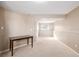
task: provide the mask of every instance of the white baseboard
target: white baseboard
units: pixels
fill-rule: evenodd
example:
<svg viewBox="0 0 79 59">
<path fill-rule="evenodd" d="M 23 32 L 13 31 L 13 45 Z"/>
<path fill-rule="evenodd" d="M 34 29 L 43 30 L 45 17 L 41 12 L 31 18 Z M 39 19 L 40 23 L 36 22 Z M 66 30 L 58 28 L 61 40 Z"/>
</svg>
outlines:
<svg viewBox="0 0 79 59">
<path fill-rule="evenodd" d="M 73 49 L 70 47 L 59 40 L 58 41 L 66 47 L 68 48 L 77 55 L 79 55 L 79 53 L 78 53 Z"/>
<path fill-rule="evenodd" d="M 14 49 L 22 47 L 28 44 L 24 44 L 14 47 Z M 0 51 L 0 54 L 4 53 L 9 51 L 9 49 L 5 49 L 7 50 Z"/>
<path fill-rule="evenodd" d="M 9 49 L 5 49 L 7 50 L 0 51 L 0 54 L 4 53 L 9 51 Z"/>
<path fill-rule="evenodd" d="M 14 49 L 22 47 L 28 44 L 24 44 L 14 47 Z"/>
</svg>

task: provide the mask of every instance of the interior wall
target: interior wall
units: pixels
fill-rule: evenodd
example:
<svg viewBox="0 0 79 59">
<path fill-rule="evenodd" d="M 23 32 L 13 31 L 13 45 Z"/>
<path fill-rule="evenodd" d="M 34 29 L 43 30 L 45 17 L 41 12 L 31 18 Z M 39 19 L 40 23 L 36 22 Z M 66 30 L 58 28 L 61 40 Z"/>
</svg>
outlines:
<svg viewBox="0 0 79 59">
<path fill-rule="evenodd" d="M 31 16 L 29 15 L 24 15 L 19 13 L 8 11 L 4 12 L 6 13 L 5 16 L 7 26 L 8 30 L 8 36 L 12 37 L 13 36 L 17 36 L 29 34 L 27 35 L 33 35 L 34 33 L 33 34 L 34 30 L 34 27 L 33 29 L 34 25 L 34 22 Z"/>
<path fill-rule="evenodd" d="M 57 16 L 52 17 L 51 15 L 47 16 L 49 15 L 31 15 L 23 14 L 11 11 L 7 10 L 5 12 L 6 26 L 8 30 L 8 36 L 10 37 L 14 36 L 27 35 L 33 35 L 34 37 L 34 41 L 36 39 L 37 29 L 37 22 L 43 18 L 53 18 L 56 20 L 60 20 L 64 17 L 63 16 L 59 16 L 55 17 Z M 15 42 L 15 46 L 16 45 L 26 44 L 26 42 L 24 39 L 23 41 Z M 53 20 L 54 19 L 52 19 L 52 20 Z"/>
<path fill-rule="evenodd" d="M 58 21 L 56 20 L 61 20 L 65 17 L 63 16 L 59 16 L 45 15 L 30 15 L 19 13 L 13 11 L 7 10 L 4 9 L 4 11 L 1 7 L 0 9 L 0 16 L 1 14 L 0 19 L 0 23 L 1 21 L 0 25 L 5 27 L 6 28 L 2 31 L 1 29 L 2 32 L 0 32 L 0 39 L 1 37 L 0 42 L 0 51 L 8 49 L 9 45 L 9 37 L 17 36 L 24 35 L 33 35 L 34 37 L 34 41 L 36 38 L 37 28 L 37 24 L 39 21 L 40 20 L 43 18 L 54 18 L 52 20 L 56 21 L 54 20 Z M 23 44 L 26 44 L 26 41 L 24 40 L 22 41 L 14 42 L 14 44 L 15 46 Z"/>
<path fill-rule="evenodd" d="M 0 53 L 3 49 L 4 50 L 8 48 L 8 44 L 6 43 L 10 42 L 8 40 L 7 31 L 5 23 L 5 9 L 1 7 L 0 8 Z"/>
<path fill-rule="evenodd" d="M 73 10 L 68 14 L 66 15 L 66 19 L 61 21 L 56 22 L 55 25 L 55 34 L 57 39 L 61 41 L 65 44 L 73 49 L 77 52 L 79 53 L 79 7 Z"/>
<path fill-rule="evenodd" d="M 8 36 L 11 36 L 9 37 L 13 36 L 26 35 L 32 35 L 36 36 L 36 30 L 37 32 L 36 26 L 37 28 L 37 22 L 43 18 L 49 18 L 53 18 L 53 17 L 49 15 L 50 16 L 43 16 L 37 15 L 39 16 L 35 15 L 31 15 L 23 14 L 11 11 L 6 10 L 5 12 L 6 26 L 8 30 Z M 54 17 L 56 21 L 57 20 L 60 20 L 64 17 L 62 16 L 58 17 Z M 52 19 L 52 20 L 53 20 L 54 19 Z"/>
<path fill-rule="evenodd" d="M 35 40 L 35 23 L 36 25 L 34 18 L 33 20 L 33 16 L 19 13 L 7 10 L 5 12 L 6 26 L 8 30 L 8 35 L 7 33 L 8 37 L 18 36 L 25 35 L 33 35 Z M 17 46 L 22 44 L 26 44 L 27 41 L 23 40 L 19 41 L 15 41 L 14 43 L 14 46 Z"/>
</svg>

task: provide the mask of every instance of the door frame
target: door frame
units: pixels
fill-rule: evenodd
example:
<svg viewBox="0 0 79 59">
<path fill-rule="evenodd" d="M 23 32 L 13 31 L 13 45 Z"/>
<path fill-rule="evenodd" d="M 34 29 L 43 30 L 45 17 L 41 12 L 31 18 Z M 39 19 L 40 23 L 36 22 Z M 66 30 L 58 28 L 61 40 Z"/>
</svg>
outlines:
<svg viewBox="0 0 79 59">
<path fill-rule="evenodd" d="M 37 40 L 39 38 L 38 33 L 39 35 L 39 23 L 54 23 L 54 21 L 47 20 L 41 21 L 43 20 L 39 21 L 38 21 L 36 25 L 37 25 L 36 28 L 36 34 Z M 55 38 L 53 37 L 43 37 L 46 38 Z M 53 35 L 54 37 L 54 32 Z"/>
</svg>

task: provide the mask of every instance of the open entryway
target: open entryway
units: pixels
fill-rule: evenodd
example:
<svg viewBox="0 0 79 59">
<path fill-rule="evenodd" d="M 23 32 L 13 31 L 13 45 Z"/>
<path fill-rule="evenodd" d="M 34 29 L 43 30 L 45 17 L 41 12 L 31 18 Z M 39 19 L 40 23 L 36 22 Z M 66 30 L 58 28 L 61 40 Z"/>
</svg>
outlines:
<svg viewBox="0 0 79 59">
<path fill-rule="evenodd" d="M 46 20 L 42 20 L 44 21 L 39 21 L 37 24 L 37 37 L 40 38 L 53 38 L 54 36 L 54 22 L 52 21 L 53 22 Z"/>
<path fill-rule="evenodd" d="M 53 37 L 54 25 L 53 23 L 39 23 L 38 26 L 39 26 L 38 37 Z"/>
</svg>

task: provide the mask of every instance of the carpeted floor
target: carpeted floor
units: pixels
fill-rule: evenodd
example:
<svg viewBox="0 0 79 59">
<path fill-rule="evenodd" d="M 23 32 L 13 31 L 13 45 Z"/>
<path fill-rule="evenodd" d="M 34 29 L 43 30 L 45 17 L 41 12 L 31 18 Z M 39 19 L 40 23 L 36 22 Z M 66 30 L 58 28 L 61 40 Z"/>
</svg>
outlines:
<svg viewBox="0 0 79 59">
<path fill-rule="evenodd" d="M 77 57 L 78 56 L 76 52 L 75 52 L 71 49 L 61 43 L 60 41 L 52 39 L 38 39 L 35 43 L 34 41 L 34 46 L 32 49 L 30 45 L 28 46 L 24 46 L 20 48 L 15 49 L 14 52 L 14 56 L 12 57 Z M 10 52 L 6 52 L 8 53 L 5 53 L 1 56 L 6 57 L 10 57 L 10 55 L 11 57 Z"/>
</svg>

